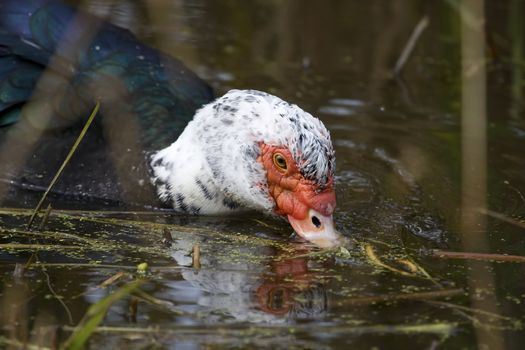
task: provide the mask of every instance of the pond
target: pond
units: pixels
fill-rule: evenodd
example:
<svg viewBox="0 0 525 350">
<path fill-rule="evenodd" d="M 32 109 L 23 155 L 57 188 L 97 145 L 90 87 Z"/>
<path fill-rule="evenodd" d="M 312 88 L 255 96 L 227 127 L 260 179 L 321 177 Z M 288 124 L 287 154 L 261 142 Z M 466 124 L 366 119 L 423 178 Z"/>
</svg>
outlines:
<svg viewBox="0 0 525 350">
<path fill-rule="evenodd" d="M 524 341 L 525 273 L 525 115 L 524 111 L 525 27 L 521 16 L 525 6 L 521 0 L 491 1 L 303 1 L 128 1 L 80 0 L 81 7 L 133 32 L 140 40 L 178 58 L 210 84 L 219 95 L 231 89 L 256 89 L 272 93 L 318 116 L 330 130 L 336 153 L 336 227 L 347 239 L 341 247 L 325 250 L 297 239 L 285 221 L 255 213 L 226 217 L 202 217 L 89 203 L 52 196 L 48 199 L 54 208 L 39 229 L 43 214 L 39 214 L 31 231 L 26 227 L 40 193 L 4 199 L 0 209 L 0 347 L 15 348 L 26 344 L 48 348 L 64 346 L 79 323 L 83 328 L 93 316 L 106 315 L 87 341 L 88 348 L 277 348 L 347 349 L 351 348 L 521 348 Z M 122 293 L 110 306 L 103 298 Z"/>
</svg>

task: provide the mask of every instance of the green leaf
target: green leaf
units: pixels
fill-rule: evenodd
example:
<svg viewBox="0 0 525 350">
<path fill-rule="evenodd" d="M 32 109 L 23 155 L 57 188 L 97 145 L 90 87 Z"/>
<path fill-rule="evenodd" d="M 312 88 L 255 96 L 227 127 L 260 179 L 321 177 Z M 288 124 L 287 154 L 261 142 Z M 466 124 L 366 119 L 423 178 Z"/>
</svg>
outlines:
<svg viewBox="0 0 525 350">
<path fill-rule="evenodd" d="M 141 280 L 137 280 L 122 287 L 89 307 L 86 313 L 71 335 L 62 346 L 61 349 L 72 349 L 70 350 L 82 349 L 89 338 L 103 320 L 107 312 L 112 305 L 119 300 L 123 299 L 140 286 L 145 281 Z"/>
</svg>

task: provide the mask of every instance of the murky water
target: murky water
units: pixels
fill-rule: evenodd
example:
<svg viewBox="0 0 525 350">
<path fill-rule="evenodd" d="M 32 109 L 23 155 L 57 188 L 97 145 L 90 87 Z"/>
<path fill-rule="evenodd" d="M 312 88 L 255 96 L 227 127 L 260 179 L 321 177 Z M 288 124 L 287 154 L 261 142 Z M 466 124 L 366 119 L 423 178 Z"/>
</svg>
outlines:
<svg viewBox="0 0 525 350">
<path fill-rule="evenodd" d="M 523 263 L 447 259 L 431 255 L 433 249 L 516 255 L 525 255 L 525 152 L 525 116 L 523 111 L 525 27 L 515 13 L 523 1 L 488 1 L 486 5 L 487 101 L 478 100 L 487 112 L 486 207 L 471 207 L 475 218 L 473 227 L 465 224 L 465 174 L 478 171 L 464 168 L 466 154 L 462 152 L 462 114 L 461 20 L 457 1 L 225 1 L 127 1 L 117 2 L 83 1 L 86 7 L 133 31 L 139 38 L 179 58 L 222 93 L 231 88 L 251 88 L 269 91 L 320 117 L 331 132 L 337 154 L 337 227 L 349 240 L 344 249 L 326 252 L 290 238 L 291 229 L 281 221 L 255 214 L 229 218 L 203 218 L 157 214 L 76 213 L 55 211 L 43 233 L 24 231 L 30 211 L 0 210 L 1 243 L 40 243 L 38 262 L 22 276 L 14 275 L 15 263 L 25 264 L 32 250 L 13 247 L 0 249 L 0 291 L 2 338 L 50 346 L 65 341 L 88 307 L 117 288 L 118 283 L 97 288 L 103 281 L 121 271 L 136 275 L 136 265 L 145 261 L 151 266 L 140 294 L 117 302 L 89 343 L 91 348 L 226 348 L 417 348 L 469 348 L 498 345 L 518 349 L 524 340 L 525 289 Z M 430 20 L 398 79 L 391 78 L 391 71 L 415 27 L 425 14 Z M 200 244 L 200 269 L 192 267 L 191 252 L 196 244 Z M 162 242 L 167 230 L 174 242 Z M 60 242 L 65 248 L 44 247 Z M 476 243 L 464 242 L 475 236 Z"/>
</svg>

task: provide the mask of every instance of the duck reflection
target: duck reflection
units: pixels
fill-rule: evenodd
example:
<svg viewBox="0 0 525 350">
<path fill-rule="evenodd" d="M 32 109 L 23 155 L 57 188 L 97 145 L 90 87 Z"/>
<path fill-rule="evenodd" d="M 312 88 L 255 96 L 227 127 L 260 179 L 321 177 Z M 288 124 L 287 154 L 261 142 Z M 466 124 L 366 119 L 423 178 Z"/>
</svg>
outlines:
<svg viewBox="0 0 525 350">
<path fill-rule="evenodd" d="M 271 271 L 263 275 L 261 280 L 262 282 L 256 291 L 257 304 L 260 310 L 266 313 L 278 316 L 287 316 L 295 318 L 307 318 L 318 317 L 324 314 L 327 309 L 327 297 L 325 287 L 318 274 L 309 269 L 307 258 L 290 258 L 279 261 L 271 263 Z"/>
<path fill-rule="evenodd" d="M 194 288 L 193 301 L 211 314 L 220 313 L 231 316 L 237 321 L 260 322 L 285 322 L 301 319 L 319 318 L 327 314 L 328 300 L 325 281 L 318 271 L 319 264 L 303 256 L 309 252 L 309 247 L 296 244 L 279 249 L 267 246 L 259 247 L 234 247 L 227 258 L 220 252 L 204 251 L 201 257 L 202 268 L 198 270 L 189 269 L 182 272 L 182 277 Z M 178 241 L 173 249 L 172 255 L 179 265 L 191 266 L 190 243 Z M 173 285 L 177 292 L 182 288 L 180 280 Z M 213 245 L 207 247 L 204 241 L 204 249 L 213 249 Z M 186 285 L 185 291 L 189 292 Z"/>
</svg>

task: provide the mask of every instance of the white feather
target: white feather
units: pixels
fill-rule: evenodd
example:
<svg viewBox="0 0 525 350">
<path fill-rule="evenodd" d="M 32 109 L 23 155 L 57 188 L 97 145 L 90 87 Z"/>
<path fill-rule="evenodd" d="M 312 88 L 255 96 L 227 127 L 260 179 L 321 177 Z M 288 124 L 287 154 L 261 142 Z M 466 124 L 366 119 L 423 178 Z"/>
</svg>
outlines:
<svg viewBox="0 0 525 350">
<path fill-rule="evenodd" d="M 159 198 L 179 209 L 206 214 L 222 213 L 241 208 L 247 208 L 261 210 L 271 210 L 275 204 L 268 191 L 264 169 L 256 160 L 259 153 L 259 143 L 263 142 L 269 145 L 288 147 L 301 170 L 306 177 L 318 182 L 321 187 L 326 183 L 326 179 L 333 175 L 334 162 L 333 151 L 328 131 L 320 121 L 298 107 L 269 94 L 253 90 L 231 90 L 225 95 L 200 109 L 176 142 L 155 154 L 151 159 L 151 166 L 153 173 L 152 182 L 156 185 Z"/>
</svg>

